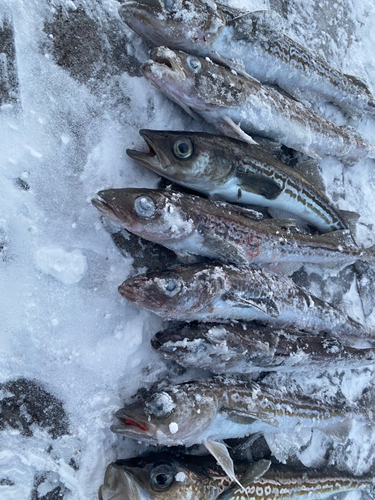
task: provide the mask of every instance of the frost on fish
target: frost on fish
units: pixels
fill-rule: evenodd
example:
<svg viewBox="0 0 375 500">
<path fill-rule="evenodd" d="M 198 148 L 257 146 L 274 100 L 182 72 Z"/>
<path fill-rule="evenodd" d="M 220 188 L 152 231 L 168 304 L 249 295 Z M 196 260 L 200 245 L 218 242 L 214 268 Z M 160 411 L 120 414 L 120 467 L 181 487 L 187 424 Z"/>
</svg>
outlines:
<svg viewBox="0 0 375 500">
<path fill-rule="evenodd" d="M 143 73 L 155 86 L 189 113 L 193 115 L 197 114 L 214 125 L 226 135 L 243 139 L 250 143 L 254 142 L 248 134 L 255 134 L 267 137 L 314 158 L 320 158 L 331 154 L 348 162 L 355 162 L 364 157 L 375 157 L 375 147 L 367 143 L 354 128 L 335 125 L 301 104 L 262 84 L 254 78 L 236 73 L 207 59 L 187 54 L 181 51 L 173 52 L 168 48 L 160 47 L 151 51 L 151 59 L 142 66 Z"/>
<path fill-rule="evenodd" d="M 255 371 L 305 371 L 315 367 L 320 369 L 351 368 L 367 366 L 375 363 L 375 348 L 357 349 L 343 345 L 337 338 L 333 338 L 326 335 L 309 335 L 300 331 L 274 328 L 248 323 L 248 324 L 236 322 L 223 324 L 205 323 L 196 324 L 192 323 L 177 327 L 173 327 L 157 333 L 153 338 L 151 342 L 154 349 L 167 359 L 171 359 L 185 367 L 192 367 L 201 368 L 216 373 L 251 373 Z"/>
<path fill-rule="evenodd" d="M 169 189 L 164 191 L 138 188 L 101 190 L 91 202 L 99 211 L 113 219 L 133 233 L 173 250 L 182 261 L 192 262 L 200 257 L 206 257 L 241 265 L 252 263 L 261 264 L 286 263 L 300 265 L 307 262 L 325 265 L 348 265 L 359 259 L 368 260 L 375 264 L 375 247 L 360 251 L 354 245 L 349 231 L 337 231 L 324 235 L 316 236 L 299 233 L 295 219 L 284 219 L 262 220 L 262 214 L 252 210 L 221 202 L 209 200 Z"/>
<path fill-rule="evenodd" d="M 277 327 L 293 326 L 299 329 L 309 331 L 323 331 L 350 342 L 366 341 L 371 339 L 367 328 L 332 306 L 295 285 L 291 279 L 266 273 L 255 267 L 238 268 L 233 266 L 221 265 L 196 264 L 188 266 L 181 266 L 168 270 L 143 274 L 126 280 L 119 288 L 120 294 L 126 299 L 133 302 L 139 307 L 144 307 L 167 319 L 214 321 L 232 319 L 249 321 L 258 320 Z"/>
<path fill-rule="evenodd" d="M 268 10 L 249 12 L 209 1 L 165 0 L 151 2 L 143 0 L 136 0 L 120 7 L 120 15 L 127 24 L 153 46 L 165 45 L 173 49 L 181 50 L 203 57 L 208 56 L 216 62 L 225 64 L 242 72 L 245 71 L 262 82 L 269 84 L 276 84 L 298 100 L 311 104 L 316 107 L 323 102 L 331 102 L 338 106 L 348 115 L 358 119 L 365 113 L 375 114 L 375 104 L 374 99 L 365 82 L 353 76 L 341 73 L 327 63 L 322 57 L 295 41 L 287 35 L 283 20 L 276 12 Z"/>
</svg>

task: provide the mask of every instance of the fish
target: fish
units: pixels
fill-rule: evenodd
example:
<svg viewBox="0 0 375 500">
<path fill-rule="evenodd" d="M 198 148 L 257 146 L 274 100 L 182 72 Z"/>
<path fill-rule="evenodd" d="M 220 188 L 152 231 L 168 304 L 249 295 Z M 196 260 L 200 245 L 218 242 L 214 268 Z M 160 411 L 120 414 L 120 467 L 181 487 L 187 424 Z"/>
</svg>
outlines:
<svg viewBox="0 0 375 500">
<path fill-rule="evenodd" d="M 151 51 L 151 59 L 144 63 L 141 68 L 143 75 L 157 88 L 173 101 L 180 105 L 184 110 L 194 117 L 200 116 L 213 125 L 225 135 L 254 143 L 251 134 L 264 136 L 316 159 L 331 155 L 336 157 L 348 164 L 352 164 L 365 157 L 375 158 L 375 147 L 364 140 L 354 128 L 336 125 L 320 116 L 300 103 L 261 83 L 252 77 L 239 74 L 206 58 L 190 55 L 181 51 L 173 51 L 166 47 L 159 47 Z"/>
<path fill-rule="evenodd" d="M 250 434 L 262 433 L 272 452 L 274 439 L 280 433 L 285 434 L 298 432 L 302 429 L 319 429 L 332 439 L 344 443 L 350 433 L 355 418 L 365 422 L 368 417 L 366 410 L 357 403 L 355 407 L 343 404 L 337 405 L 325 403 L 318 397 L 308 396 L 299 392 L 289 393 L 286 388 L 277 388 L 261 383 L 222 376 L 215 376 L 211 378 L 193 380 L 188 382 L 167 386 L 160 390 L 152 391 L 117 411 L 115 415 L 120 422 L 111 426 L 112 432 L 152 445 L 162 445 L 167 446 L 203 444 L 229 476 L 236 481 L 233 463 L 226 446 L 221 440 L 244 437 Z"/>
<path fill-rule="evenodd" d="M 186 263 L 195 261 L 201 256 L 238 265 L 246 265 L 250 263 L 261 265 L 287 263 L 291 264 L 312 263 L 323 265 L 350 264 L 360 259 L 375 263 L 375 246 L 365 250 L 359 250 L 354 244 L 349 230 L 336 231 L 322 235 L 301 234 L 298 230 L 294 219 L 270 219 L 262 220 L 262 215 L 255 211 L 225 203 L 205 199 L 201 197 L 183 193 L 171 189 L 159 190 L 142 188 L 105 189 L 97 193 L 97 198 L 92 198 L 92 204 L 101 212 L 123 226 L 129 231 L 145 239 L 164 246 L 175 252 L 182 262 Z"/>
<path fill-rule="evenodd" d="M 286 34 L 283 21 L 280 15 L 270 10 L 262 10 L 251 12 L 234 8 L 209 0 L 132 0 L 119 7 L 119 13 L 125 23 L 151 45 L 155 47 L 163 45 L 173 49 L 204 57 L 208 57 L 217 63 L 226 65 L 237 71 L 249 74 L 263 83 L 277 85 L 291 96 L 307 105 L 312 105 L 316 108 L 323 102 L 335 103 L 346 114 L 358 120 L 366 113 L 375 115 L 375 103 L 374 98 L 365 82 L 354 76 L 341 73 L 331 66 L 315 52 L 295 41 Z"/>
<path fill-rule="evenodd" d="M 301 331 L 290 329 L 279 329 L 250 323 L 231 322 L 219 324 L 213 323 L 184 324 L 158 332 L 151 340 L 152 347 L 166 359 L 170 359 L 185 367 L 191 367 L 203 369 L 217 374 L 250 373 L 257 371 L 305 371 L 314 367 L 320 369 L 355 368 L 367 366 L 375 363 L 375 348 L 354 349 L 341 343 L 339 339 L 326 335 L 310 335 Z"/>
<path fill-rule="evenodd" d="M 225 320 L 261 321 L 276 327 L 291 327 L 310 332 L 326 332 L 348 343 L 366 341 L 372 341 L 369 329 L 326 302 L 298 287 L 290 278 L 268 273 L 254 266 L 238 267 L 231 265 L 198 263 L 189 265 L 181 265 L 170 269 L 140 274 L 124 281 L 119 287 L 118 291 L 127 300 L 132 302 L 138 307 L 145 308 L 166 319 L 174 319 L 182 321 L 193 321 L 218 322 Z"/>
<path fill-rule="evenodd" d="M 325 188 L 317 164 L 313 161 L 302 162 L 293 168 L 279 161 L 261 147 L 228 137 L 198 132 L 161 131 L 142 129 L 139 133 L 149 147 L 149 153 L 127 149 L 128 155 L 156 173 L 180 185 L 203 194 L 212 199 L 220 199 L 225 201 L 268 208 L 271 214 L 281 212 L 287 216 L 296 218 L 299 222 L 303 220 L 323 233 L 350 228 L 355 234 L 355 224 L 359 216 L 355 213 L 335 209 L 324 194 Z"/>
<path fill-rule="evenodd" d="M 232 479 L 219 468 L 214 460 L 208 456 L 177 455 L 170 453 L 151 453 L 144 456 L 119 460 L 108 465 L 106 469 L 104 481 L 99 490 L 99 500 L 217 500 L 239 500 L 243 498 L 254 498 L 254 500 L 273 500 L 324 499 L 341 492 L 360 491 L 369 494 L 373 494 L 373 480 L 369 475 L 355 476 L 331 470 L 318 470 L 301 467 L 295 467 L 279 464 L 273 464 L 268 460 L 260 460 L 254 463 L 243 461 L 234 461 L 234 467 L 236 475 L 243 485 L 245 490 L 237 489 Z"/>
</svg>

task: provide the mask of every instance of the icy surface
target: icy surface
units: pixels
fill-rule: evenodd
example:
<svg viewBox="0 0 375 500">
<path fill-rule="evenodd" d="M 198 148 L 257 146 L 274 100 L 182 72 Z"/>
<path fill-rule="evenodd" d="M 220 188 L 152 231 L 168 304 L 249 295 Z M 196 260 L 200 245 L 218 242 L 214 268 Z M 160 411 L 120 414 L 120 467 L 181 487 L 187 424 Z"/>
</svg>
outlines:
<svg viewBox="0 0 375 500">
<path fill-rule="evenodd" d="M 149 340 L 162 326 L 160 319 L 125 302 L 116 289 L 130 274 L 136 274 L 132 258 L 123 258 L 89 199 L 99 190 L 111 187 L 156 186 L 157 177 L 139 166 L 124 154 L 126 148 L 144 148 L 138 128 L 206 130 L 166 99 L 141 76 L 138 66 L 148 58 L 148 47 L 119 20 L 116 0 L 2 0 L 0 7 L 0 263 L 1 300 L 0 385 L 18 379 L 31 380 L 61 402 L 70 424 L 63 434 L 53 435 L 37 421 L 29 422 L 32 435 L 22 427 L 0 420 L 0 496 L 1 500 L 54 498 L 58 495 L 67 500 L 95 500 L 107 464 L 115 459 L 133 456 L 145 448 L 110 432 L 114 412 L 139 389 L 167 376 L 168 369 L 150 347 Z M 254 9 L 274 7 L 285 17 L 286 32 L 326 57 L 334 67 L 366 80 L 373 94 L 375 82 L 375 9 L 372 1 L 331 0 L 275 0 L 253 2 Z M 328 157 L 320 163 L 328 195 L 338 208 L 360 212 L 357 242 L 365 246 L 375 244 L 374 161 L 362 160 L 349 169 L 337 160 Z M 313 293 L 344 309 L 347 313 L 375 328 L 373 273 L 367 267 L 335 274 L 311 265 L 293 277 Z M 334 464 L 340 469 L 358 473 L 367 472 L 374 463 L 375 432 L 357 424 L 343 445 L 315 433 L 312 440 L 301 443 L 279 439 L 280 456 L 298 457 L 306 465 Z M 369 410 L 374 407 L 373 368 L 350 371 L 313 373 L 303 376 L 272 375 L 270 381 L 330 400 L 366 401 Z M 358 124 L 346 119 L 335 107 L 322 105 L 321 114 L 337 123 L 355 125 L 367 140 L 375 144 L 374 119 L 366 117 Z M 20 422 L 28 422 L 30 412 L 24 400 L 0 386 L 0 398 L 18 410 Z M 249 1 L 233 0 L 230 5 L 249 8 Z M 56 403 L 46 397 L 46 408 Z"/>
</svg>

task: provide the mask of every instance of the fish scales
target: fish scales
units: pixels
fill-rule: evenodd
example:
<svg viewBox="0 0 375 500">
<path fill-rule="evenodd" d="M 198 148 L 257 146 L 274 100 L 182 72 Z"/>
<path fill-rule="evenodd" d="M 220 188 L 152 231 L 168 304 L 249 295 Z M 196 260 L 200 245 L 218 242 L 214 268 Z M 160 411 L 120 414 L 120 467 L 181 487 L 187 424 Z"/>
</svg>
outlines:
<svg viewBox="0 0 375 500">
<path fill-rule="evenodd" d="M 348 342 L 371 339 L 368 329 L 329 304 L 298 287 L 291 279 L 266 273 L 255 267 L 239 268 L 227 265 L 210 265 L 202 263 L 188 266 L 180 266 L 166 271 L 152 272 L 130 278 L 119 287 L 119 292 L 128 300 L 132 301 L 139 307 L 144 307 L 167 319 L 213 321 L 219 321 L 225 319 L 234 319 L 248 321 L 257 320 L 264 321 L 273 326 L 281 327 L 292 326 L 306 331 L 324 331 Z"/>
<path fill-rule="evenodd" d="M 343 241 L 345 237 L 351 244 L 351 236 L 334 233 L 326 235 L 314 236 L 300 233 L 294 226 L 294 220 L 258 220 L 261 216 L 255 212 L 221 202 L 215 202 L 169 189 L 164 191 L 138 188 L 126 188 L 100 191 L 97 198 L 92 199 L 94 206 L 130 231 L 142 237 L 165 246 L 184 259 L 195 256 L 202 256 L 239 264 L 255 263 L 260 264 L 308 262 L 327 265 L 349 264 L 359 259 L 375 262 L 375 249 L 360 250 L 352 245 L 345 245 Z M 148 203 L 148 209 L 145 213 L 142 203 Z"/>
<path fill-rule="evenodd" d="M 360 491 L 369 492 L 373 490 L 372 479 L 367 476 L 357 477 L 331 470 L 318 470 L 274 464 L 266 460 L 251 463 L 244 461 L 234 461 L 234 468 L 238 479 L 245 478 L 245 484 L 241 490 L 235 487 L 236 483 L 222 471 L 210 456 L 175 455 L 171 453 L 151 453 L 147 455 L 125 460 L 119 460 L 108 465 L 103 484 L 99 491 L 99 500 L 113 500 L 120 497 L 135 500 L 176 500 L 213 500 L 219 498 L 225 500 L 249 499 L 253 498 L 257 500 L 286 499 L 310 498 L 323 499 L 333 494 L 348 491 Z"/>
<path fill-rule="evenodd" d="M 276 84 L 297 99 L 311 104 L 316 107 L 323 102 L 331 102 L 337 105 L 347 114 L 357 119 L 367 112 L 371 114 L 375 112 L 374 98 L 364 82 L 352 76 L 343 74 L 332 67 L 320 56 L 292 39 L 284 33 L 281 17 L 273 11 L 248 12 L 204 0 L 155 1 L 135 0 L 120 7 L 120 15 L 129 26 L 153 46 L 165 45 L 173 49 L 181 50 L 204 57 L 208 56 L 217 62 L 226 64 L 240 71 L 246 71 L 262 82 Z"/>
<path fill-rule="evenodd" d="M 151 341 L 152 347 L 167 359 L 171 359 L 185 367 L 201 368 L 216 373 L 251 373 L 255 371 L 287 371 L 306 370 L 312 367 L 327 368 L 351 368 L 367 366 L 375 362 L 375 348 L 359 349 L 351 348 L 342 344 L 339 340 L 323 334 L 319 335 L 309 335 L 301 331 L 280 329 L 248 323 L 235 323 L 218 324 L 212 323 L 188 324 L 167 329 L 156 334 Z"/>
<path fill-rule="evenodd" d="M 316 187 L 317 182 L 314 177 L 314 186 L 296 169 L 281 163 L 259 146 L 246 144 L 232 138 L 201 133 L 142 130 L 139 132 L 150 148 L 149 154 L 127 149 L 130 156 L 160 175 L 191 189 L 196 190 L 210 197 L 215 197 L 231 202 L 255 205 L 285 211 L 307 222 L 324 233 L 348 227 L 342 214 L 331 206 L 330 202 Z M 187 151 L 180 155 L 177 148 L 182 145 Z"/>
<path fill-rule="evenodd" d="M 301 104 L 260 83 L 255 79 L 234 73 L 227 68 L 200 57 L 189 55 L 181 51 L 175 52 L 165 47 L 160 47 L 151 51 L 151 59 L 142 66 L 143 74 L 161 91 L 191 114 L 196 113 L 230 137 L 239 137 L 250 142 L 254 142 L 246 133 L 254 134 L 267 137 L 314 158 L 320 158 L 331 154 L 350 163 L 364 157 L 375 157 L 375 147 L 365 142 L 355 129 L 338 126 L 323 118 Z"/>
</svg>

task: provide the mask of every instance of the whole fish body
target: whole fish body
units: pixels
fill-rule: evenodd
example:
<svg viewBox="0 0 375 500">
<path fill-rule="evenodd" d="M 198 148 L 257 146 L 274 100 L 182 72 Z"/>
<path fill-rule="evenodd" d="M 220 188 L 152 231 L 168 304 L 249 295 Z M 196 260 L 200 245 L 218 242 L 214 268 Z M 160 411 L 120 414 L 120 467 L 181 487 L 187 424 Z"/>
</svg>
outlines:
<svg viewBox="0 0 375 500">
<path fill-rule="evenodd" d="M 255 267 L 238 268 L 234 266 L 198 263 L 193 265 L 176 267 L 168 270 L 143 274 L 127 279 L 118 289 L 122 296 L 136 305 L 152 311 L 164 318 L 185 321 L 217 321 L 231 319 L 248 321 L 259 320 L 276 327 L 292 326 L 298 329 L 310 331 L 323 331 L 350 342 L 370 339 L 368 329 L 329 304 L 298 287 L 291 279 L 267 273 Z"/>
<path fill-rule="evenodd" d="M 99 500 L 217 500 L 239 500 L 243 496 L 257 500 L 295 500 L 307 498 L 322 500 L 338 493 L 352 491 L 361 491 L 372 494 L 373 490 L 372 478 L 367 476 L 358 477 L 329 470 L 318 470 L 271 464 L 266 459 L 252 464 L 245 461 L 236 461 L 233 467 L 245 490 L 238 491 L 237 486 L 217 465 L 210 456 L 179 456 L 169 453 L 152 453 L 148 455 L 114 462 L 107 466 L 103 485 L 99 488 Z"/>
<path fill-rule="evenodd" d="M 249 323 L 245 324 L 237 322 L 222 324 L 209 323 L 187 324 L 158 332 L 151 340 L 152 347 L 164 357 L 172 360 L 185 367 L 192 367 L 204 369 L 216 373 L 251 373 L 255 371 L 286 371 L 307 370 L 313 367 L 333 369 L 363 367 L 375 363 L 375 348 L 357 349 L 343 345 L 338 339 L 327 336 L 311 335 L 295 330 L 278 329 Z"/>
<path fill-rule="evenodd" d="M 117 411 L 116 416 L 121 423 L 110 426 L 112 431 L 148 444 L 169 446 L 182 445 L 189 446 L 203 443 L 216 458 L 214 443 L 212 453 L 210 444 L 222 439 L 239 438 L 258 432 L 262 433 L 267 441 L 280 432 L 292 432 L 297 428 L 318 428 L 334 439 L 346 439 L 354 418 L 365 419 L 367 413 L 347 406 L 339 406 L 326 404 L 321 400 L 299 393 L 290 394 L 285 388 L 280 390 L 263 384 L 217 376 L 210 379 L 200 379 L 167 387 L 162 390 L 153 392 Z"/>
<path fill-rule="evenodd" d="M 319 264 L 349 264 L 359 259 L 375 261 L 375 248 L 362 251 L 352 245 L 345 245 L 343 240 L 352 241 L 349 231 L 339 231 L 317 236 L 302 234 L 296 230 L 294 219 L 280 220 L 276 219 L 260 220 L 262 214 L 225 203 L 212 201 L 199 197 L 171 190 L 162 191 L 142 188 L 125 188 L 100 191 L 92 201 L 94 206 L 133 233 L 146 239 L 162 245 L 174 251 L 182 260 L 200 256 L 217 259 L 239 265 L 281 263 L 303 263 L 307 262 Z"/>
<path fill-rule="evenodd" d="M 290 167 L 280 162 L 258 145 L 247 144 L 242 141 L 227 137 L 203 133 L 142 130 L 140 132 L 150 149 L 148 153 L 127 149 L 128 155 L 155 172 L 183 186 L 200 192 L 210 197 L 215 197 L 231 202 L 261 206 L 288 213 L 304 220 L 324 233 L 348 227 L 347 214 L 332 207 L 329 201 L 322 192 L 325 186 L 317 187 L 322 183 L 317 171 L 308 161 L 297 168 Z M 182 154 L 179 148 L 184 148 Z"/>
<path fill-rule="evenodd" d="M 249 142 L 254 142 L 247 133 L 266 137 L 315 158 L 332 155 L 349 162 L 354 162 L 363 157 L 375 157 L 375 147 L 365 142 L 353 128 L 338 126 L 323 118 L 301 104 L 262 84 L 253 78 L 241 75 L 223 66 L 214 63 L 209 59 L 193 56 L 181 51 L 176 52 L 164 47 L 159 47 L 151 52 L 151 59 L 142 66 L 143 73 L 158 89 L 192 115 L 198 114 L 225 134 L 235 138 L 239 137 Z"/>
<path fill-rule="evenodd" d="M 123 20 L 135 31 L 154 47 L 164 45 L 174 49 L 181 50 L 204 57 L 208 56 L 213 60 L 236 68 L 243 67 L 245 71 L 262 82 L 270 84 L 276 84 L 298 100 L 316 105 L 324 101 L 336 104 L 345 112 L 355 118 L 359 118 L 365 113 L 375 114 L 375 101 L 365 83 L 352 76 L 340 73 L 314 52 L 295 41 L 284 33 L 281 17 L 275 12 L 269 11 L 246 12 L 211 1 L 203 0 L 133 0 L 121 6 L 119 12 Z"/>
</svg>

